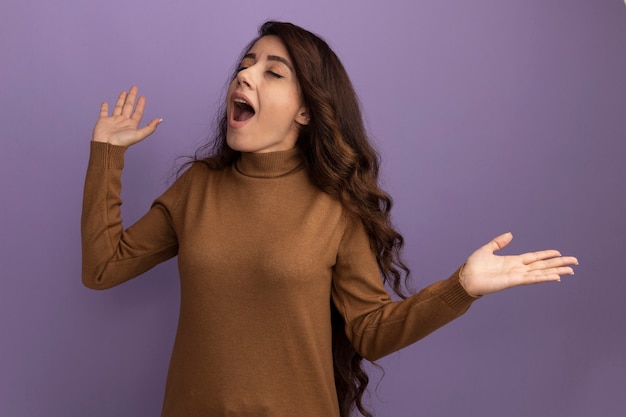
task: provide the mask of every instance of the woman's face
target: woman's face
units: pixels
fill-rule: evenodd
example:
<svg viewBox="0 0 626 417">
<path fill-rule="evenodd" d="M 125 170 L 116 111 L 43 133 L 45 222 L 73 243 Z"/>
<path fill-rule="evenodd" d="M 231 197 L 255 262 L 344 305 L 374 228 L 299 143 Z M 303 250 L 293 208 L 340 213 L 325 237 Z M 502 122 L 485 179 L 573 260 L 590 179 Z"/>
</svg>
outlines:
<svg viewBox="0 0 626 417">
<path fill-rule="evenodd" d="M 227 143 L 232 149 L 243 152 L 268 152 L 292 149 L 297 141 L 300 125 L 308 124 L 308 115 L 304 106 L 299 85 L 291 59 L 283 43 L 278 37 L 272 35 L 260 38 L 247 53 L 240 64 L 239 70 L 228 89 L 226 106 L 228 123 L 227 134 Z"/>
</svg>

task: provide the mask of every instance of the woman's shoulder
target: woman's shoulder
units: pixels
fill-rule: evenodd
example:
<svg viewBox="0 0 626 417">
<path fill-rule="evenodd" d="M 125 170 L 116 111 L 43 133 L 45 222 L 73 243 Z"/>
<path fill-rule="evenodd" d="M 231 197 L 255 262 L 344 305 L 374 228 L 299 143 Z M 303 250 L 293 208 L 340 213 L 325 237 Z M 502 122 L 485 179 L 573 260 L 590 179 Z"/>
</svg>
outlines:
<svg viewBox="0 0 626 417">
<path fill-rule="evenodd" d="M 215 183 L 219 181 L 219 177 L 226 169 L 219 166 L 218 162 L 210 158 L 204 159 L 189 159 L 179 166 L 170 182 L 170 184 L 165 192 L 159 197 L 158 201 L 167 202 L 176 208 L 181 202 L 196 198 L 204 194 L 210 189 L 214 188 Z"/>
</svg>

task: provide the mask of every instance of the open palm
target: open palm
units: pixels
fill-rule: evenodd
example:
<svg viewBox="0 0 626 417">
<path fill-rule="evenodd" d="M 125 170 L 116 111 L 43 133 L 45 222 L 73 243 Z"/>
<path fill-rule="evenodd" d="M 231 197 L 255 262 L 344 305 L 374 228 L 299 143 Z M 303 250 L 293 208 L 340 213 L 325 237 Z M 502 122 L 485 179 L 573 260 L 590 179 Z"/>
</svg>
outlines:
<svg viewBox="0 0 626 417">
<path fill-rule="evenodd" d="M 561 275 L 572 275 L 574 272 L 571 266 L 578 265 L 578 261 L 575 257 L 567 256 L 562 256 L 558 250 L 547 250 L 527 253 L 511 256 L 498 256 L 493 253 L 508 245 L 512 239 L 512 234 L 507 233 L 497 237 L 474 252 L 468 259 L 462 270 L 460 277 L 461 283 L 469 294 L 476 296 L 484 295 L 517 286 L 552 281 L 560 281 Z"/>
<path fill-rule="evenodd" d="M 109 107 L 107 102 L 102 103 L 100 109 L 100 114 L 93 131 L 93 140 L 120 146 L 130 146 L 144 139 L 155 131 L 161 120 L 157 118 L 153 119 L 143 128 L 139 128 L 146 104 L 146 99 L 142 96 L 137 99 L 138 88 L 133 86 L 128 92 L 124 91 L 119 95 L 111 115 L 109 117 Z"/>
</svg>

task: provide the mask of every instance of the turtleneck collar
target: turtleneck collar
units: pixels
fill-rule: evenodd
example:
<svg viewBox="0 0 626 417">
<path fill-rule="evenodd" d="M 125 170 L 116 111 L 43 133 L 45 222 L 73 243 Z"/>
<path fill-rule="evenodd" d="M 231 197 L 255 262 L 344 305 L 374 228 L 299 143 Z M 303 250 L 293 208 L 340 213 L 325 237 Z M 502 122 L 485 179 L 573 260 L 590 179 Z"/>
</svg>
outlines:
<svg viewBox="0 0 626 417">
<path fill-rule="evenodd" d="M 303 167 L 302 156 L 297 146 L 289 150 L 263 153 L 241 153 L 240 158 L 235 164 L 235 169 L 243 175 L 258 178 L 274 178 L 283 176 L 299 170 Z"/>
</svg>

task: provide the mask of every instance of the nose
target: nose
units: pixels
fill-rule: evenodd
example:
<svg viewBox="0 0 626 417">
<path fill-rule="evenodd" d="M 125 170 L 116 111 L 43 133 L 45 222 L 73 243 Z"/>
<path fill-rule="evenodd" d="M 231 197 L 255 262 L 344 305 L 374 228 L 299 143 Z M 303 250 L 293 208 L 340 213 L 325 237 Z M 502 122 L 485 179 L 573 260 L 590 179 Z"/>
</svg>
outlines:
<svg viewBox="0 0 626 417">
<path fill-rule="evenodd" d="M 238 86 L 244 86 L 249 88 L 253 88 L 252 75 L 250 69 L 250 67 L 241 70 L 237 72 L 236 78 Z"/>
</svg>

